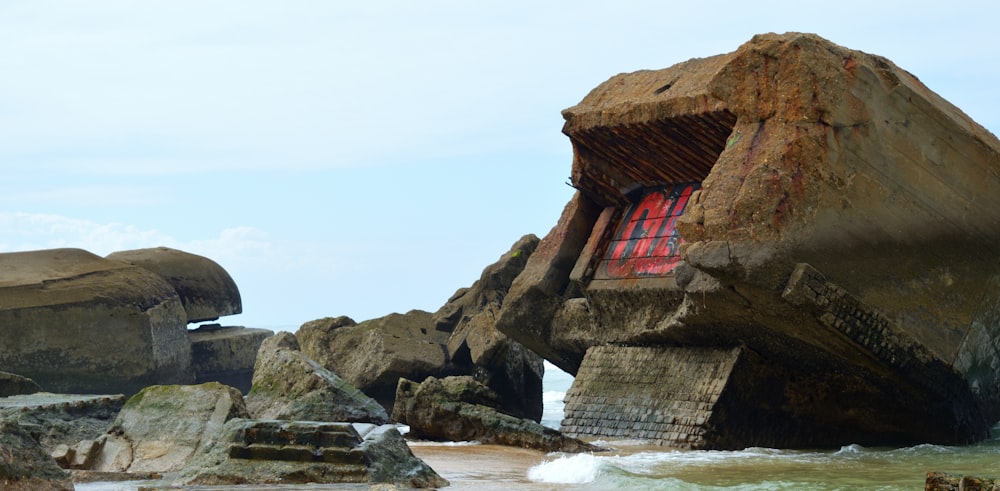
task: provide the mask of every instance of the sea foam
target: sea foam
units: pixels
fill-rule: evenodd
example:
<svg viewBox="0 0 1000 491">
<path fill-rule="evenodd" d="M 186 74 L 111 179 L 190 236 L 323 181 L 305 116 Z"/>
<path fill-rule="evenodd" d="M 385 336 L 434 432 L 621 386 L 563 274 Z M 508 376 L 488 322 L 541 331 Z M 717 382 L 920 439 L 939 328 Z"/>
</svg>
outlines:
<svg viewBox="0 0 1000 491">
<path fill-rule="evenodd" d="M 601 459 L 590 454 L 576 454 L 569 456 L 562 456 L 554 460 L 539 464 L 529 469 L 527 473 L 528 479 L 535 482 L 558 484 L 581 484 L 590 483 L 597 479 L 602 465 Z"/>
</svg>

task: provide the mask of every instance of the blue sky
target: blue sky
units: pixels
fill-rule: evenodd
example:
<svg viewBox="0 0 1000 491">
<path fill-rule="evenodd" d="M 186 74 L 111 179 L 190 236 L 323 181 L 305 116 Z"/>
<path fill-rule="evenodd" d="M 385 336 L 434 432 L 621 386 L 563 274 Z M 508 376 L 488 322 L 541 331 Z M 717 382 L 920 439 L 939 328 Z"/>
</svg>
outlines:
<svg viewBox="0 0 1000 491">
<path fill-rule="evenodd" d="M 996 134 L 1000 129 L 1000 45 L 994 35 L 1000 8 L 995 2 L 848 1 L 834 2 L 765 1 L 711 3 L 689 1 L 461 2 L 210 1 L 4 0 L 0 12 L 0 252 L 76 246 L 98 253 L 164 245 L 208 256 L 228 270 L 241 288 L 245 313 L 220 320 L 225 324 L 290 329 L 317 317 L 347 315 L 359 320 L 412 309 L 437 310 L 458 287 L 468 286 L 524 233 L 547 234 L 570 195 L 571 147 L 561 130 L 561 110 L 578 102 L 593 87 L 618 72 L 662 68 L 687 59 L 732 51 L 759 32 L 811 31 L 844 46 L 888 57 Z"/>
</svg>

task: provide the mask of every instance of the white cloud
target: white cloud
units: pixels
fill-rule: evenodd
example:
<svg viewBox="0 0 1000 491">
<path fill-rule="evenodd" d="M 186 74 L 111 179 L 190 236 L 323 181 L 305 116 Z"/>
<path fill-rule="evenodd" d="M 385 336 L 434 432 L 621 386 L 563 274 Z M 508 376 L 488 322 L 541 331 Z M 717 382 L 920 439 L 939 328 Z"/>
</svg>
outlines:
<svg viewBox="0 0 1000 491">
<path fill-rule="evenodd" d="M 249 226 L 237 226 L 220 230 L 217 236 L 208 238 L 179 239 L 156 229 L 147 229 L 120 223 L 102 223 L 50 214 L 0 211 L 0 229 L 4 230 L 4 239 L 0 244 L 0 252 L 28 251 L 55 248 L 81 248 L 102 256 L 118 251 L 165 246 L 208 257 L 228 269 L 232 268 L 257 275 L 284 274 L 294 272 L 312 275 L 330 274 L 339 268 L 347 268 L 344 259 L 351 254 L 335 253 L 336 247 L 321 247 L 306 243 L 277 242 L 265 231 Z"/>
<path fill-rule="evenodd" d="M 220 262 L 244 264 L 273 264 L 279 252 L 275 250 L 268 234 L 254 227 L 237 227 L 221 230 L 216 238 L 204 239 L 180 240 L 156 229 L 144 229 L 131 225 L 116 223 L 102 223 L 56 215 L 18 212 L 0 212 L 0 226 L 4 231 L 4 242 L 0 244 L 0 252 L 25 251 L 63 247 L 81 248 L 102 256 L 118 251 L 162 246 L 174 248 L 205 256 Z"/>
<path fill-rule="evenodd" d="M 135 227 L 118 223 L 107 223 L 103 224 L 56 215 L 18 212 L 0 212 L 0 226 L 4 231 L 4 243 L 0 244 L 0 249 L 6 252 L 69 247 L 85 249 L 102 256 L 115 251 L 158 245 L 174 240 L 157 230 L 142 230 Z"/>
</svg>

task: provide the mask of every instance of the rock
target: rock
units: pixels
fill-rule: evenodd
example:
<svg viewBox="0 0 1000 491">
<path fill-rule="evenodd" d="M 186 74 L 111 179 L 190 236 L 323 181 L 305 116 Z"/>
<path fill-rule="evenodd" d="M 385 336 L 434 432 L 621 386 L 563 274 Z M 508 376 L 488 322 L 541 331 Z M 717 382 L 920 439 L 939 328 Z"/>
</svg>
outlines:
<svg viewBox="0 0 1000 491">
<path fill-rule="evenodd" d="M 22 376 L 5 372 L 0 372 L 0 397 L 6 397 L 24 394 L 31 394 L 43 391 L 37 383 L 30 379 Z"/>
<path fill-rule="evenodd" d="M 62 468 L 71 469 L 88 469 L 93 466 L 97 457 L 102 452 L 105 439 L 99 440 L 82 440 L 76 446 L 72 447 L 61 445 L 51 455 Z"/>
<path fill-rule="evenodd" d="M 569 275 L 579 255 L 588 241 L 591 231 L 601 209 L 590 200 L 577 193 L 564 209 L 558 223 L 540 243 L 512 284 L 496 323 L 497 330 L 518 341 L 565 371 L 575 373 L 586 350 L 581 351 L 576 343 L 561 341 L 559 332 L 553 333 L 552 322 L 563 301 L 562 295 L 569 287 Z"/>
<path fill-rule="evenodd" d="M 544 372 L 542 358 L 495 328 L 495 322 L 512 283 L 522 270 L 539 243 L 539 239 L 532 234 L 523 237 L 495 263 L 485 268 L 480 277 L 471 287 L 460 290 L 433 316 L 437 331 L 452 332 L 447 343 L 448 354 L 453 365 L 465 368 L 464 373 L 473 375 L 501 396 L 500 408 L 506 413 L 539 421 L 542 414 L 542 379 Z"/>
<path fill-rule="evenodd" d="M 320 319 L 303 324 L 295 334 L 303 353 L 376 400 L 386 408 L 392 407 L 397 382 L 402 376 L 422 379 L 429 375 L 449 374 L 455 371 L 449 362 L 445 346 L 450 332 L 436 331 L 431 313 L 414 310 L 403 314 L 392 314 L 358 324 L 346 317 Z"/>
<path fill-rule="evenodd" d="M 79 249 L 54 249 L 50 250 L 0 254 L 0 294 L 4 299 L 0 312 L 0 338 L 5 339 L 0 349 L 0 367 L 32 379 L 48 391 L 70 393 L 118 393 L 131 394 L 152 383 L 183 383 L 191 381 L 190 348 L 186 332 L 186 315 L 178 294 L 169 283 L 150 271 L 118 261 L 108 260 Z"/>
<path fill-rule="evenodd" d="M 0 488 L 6 491 L 72 491 L 74 487 L 69 474 L 63 471 L 30 434 L 14 421 L 0 419 Z"/>
<path fill-rule="evenodd" d="M 175 484 L 180 485 L 296 484 L 313 483 L 388 483 L 417 488 L 447 486 L 448 482 L 414 456 L 394 426 L 361 424 L 235 419 L 228 422 L 217 439 L 191 459 Z"/>
<path fill-rule="evenodd" d="M 188 336 L 191 343 L 191 362 L 195 383 L 218 382 L 238 389 L 245 394 L 250 390 L 257 353 L 263 341 L 274 334 L 271 330 L 233 326 L 221 326 L 217 324 L 203 324 L 196 329 L 188 331 Z"/>
<path fill-rule="evenodd" d="M 430 376 L 420 384 L 402 378 L 399 383 L 393 419 L 410 426 L 409 436 L 437 440 L 460 441 L 478 441 L 485 444 L 495 444 L 534 449 L 546 452 L 578 452 L 599 450 L 599 448 L 574 438 L 567 437 L 555 430 L 543 426 L 531 420 L 512 416 L 499 411 L 496 406 L 500 398 L 487 387 L 468 376 L 439 379 Z"/>
<path fill-rule="evenodd" d="M 154 386 L 148 387 L 129 399 L 116 419 L 103 443 L 103 449 L 96 458 L 92 470 L 107 472 L 172 472 L 181 469 L 193 454 L 218 436 L 223 425 L 232 418 L 244 418 L 248 416 L 242 396 L 237 389 L 213 382 L 199 385 L 187 386 Z"/>
<path fill-rule="evenodd" d="M 92 460 L 90 465 L 79 468 L 79 470 L 101 474 L 113 475 L 134 476 L 146 473 L 159 473 L 155 471 L 128 471 L 135 457 L 131 441 L 115 433 L 109 433 L 100 436 L 94 441 L 99 450 Z"/>
<path fill-rule="evenodd" d="M 1000 140 L 888 59 L 835 45 L 813 34 L 758 35 L 731 53 L 683 62 L 668 68 L 615 75 L 562 114 L 573 149 L 572 184 L 578 190 L 554 228 L 539 244 L 502 303 L 495 327 L 570 373 L 590 376 L 567 397 L 567 408 L 596 417 L 573 417 L 571 436 L 598 436 L 618 431 L 625 438 L 652 431 L 658 444 L 699 448 L 883 446 L 923 443 L 962 444 L 982 440 L 1000 416 L 1000 285 Z M 645 375 L 621 360 L 641 360 L 641 372 L 658 373 L 662 380 L 683 380 L 686 373 L 700 373 L 701 385 L 635 383 Z M 689 420 L 691 391 L 710 399 L 703 415 Z M 642 412 L 613 411 L 643 400 Z"/>
<path fill-rule="evenodd" d="M 1000 479 L 979 477 L 938 472 L 928 472 L 925 481 L 925 491 L 1000 491 Z"/>
<path fill-rule="evenodd" d="M 389 424 L 389 418 L 384 408 L 375 401 L 302 353 L 294 335 L 288 332 L 281 332 L 263 342 L 254 368 L 253 387 L 245 399 L 250 416 L 259 419 L 298 420 L 340 422 L 359 422 L 381 424 Z"/>
<path fill-rule="evenodd" d="M 123 395 L 71 395 L 40 392 L 38 393 L 0 398 L 0 417 L 18 422 L 22 427 L 29 431 L 46 452 L 52 452 L 60 445 L 72 446 L 83 440 L 93 440 L 105 433 L 120 411 L 125 401 Z"/>
<path fill-rule="evenodd" d="M 170 284 L 178 294 L 186 313 L 187 323 L 191 323 L 214 320 L 222 316 L 242 313 L 241 297 L 237 285 L 226 271 L 211 259 L 182 251 L 163 247 L 121 251 L 108 255 L 107 259 L 120 261 L 144 268 L 160 276 Z"/>
<path fill-rule="evenodd" d="M 346 317 L 320 319 L 304 324 L 296 333 L 304 353 L 377 400 L 387 409 L 392 409 L 398 379 L 403 378 L 420 381 L 430 376 L 473 375 L 501 395 L 503 411 L 539 421 L 542 412 L 541 384 L 544 368 L 540 357 L 496 329 L 494 324 L 511 284 L 525 265 L 538 243 L 537 237 L 528 235 L 522 238 L 494 264 L 485 268 L 479 280 L 470 287 L 461 289 L 434 314 L 421 311 L 390 315 L 358 324 Z"/>
</svg>

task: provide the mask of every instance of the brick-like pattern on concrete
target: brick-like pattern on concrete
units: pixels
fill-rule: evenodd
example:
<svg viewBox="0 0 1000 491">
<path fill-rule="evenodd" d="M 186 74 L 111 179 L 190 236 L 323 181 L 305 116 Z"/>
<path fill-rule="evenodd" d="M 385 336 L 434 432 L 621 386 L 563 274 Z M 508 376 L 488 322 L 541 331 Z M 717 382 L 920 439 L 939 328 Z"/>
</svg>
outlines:
<svg viewBox="0 0 1000 491">
<path fill-rule="evenodd" d="M 942 360 L 887 317 L 838 286 L 830 282 L 817 270 L 802 262 L 795 269 L 782 295 L 785 300 L 797 306 L 810 310 L 823 326 L 846 337 L 908 380 L 930 394 L 938 394 L 939 400 L 960 400 L 965 394 L 960 391 L 956 393 L 953 388 L 965 385 L 951 365 Z"/>
<path fill-rule="evenodd" d="M 366 472 L 364 451 L 355 447 L 362 443 L 362 438 L 351 423 L 294 422 L 286 421 L 260 421 L 237 433 L 238 441 L 229 444 L 229 458 L 307 462 L 319 462 L 359 466 L 355 473 L 362 477 Z"/>
<path fill-rule="evenodd" d="M 814 308 L 819 321 L 825 326 L 841 333 L 867 350 L 883 362 L 894 367 L 904 369 L 914 362 L 926 363 L 936 358 L 928 349 L 914 341 L 911 336 L 894 324 L 890 319 L 868 306 L 842 288 L 830 282 L 819 272 L 807 264 L 802 263 L 797 266 L 782 296 L 794 305 Z"/>
<path fill-rule="evenodd" d="M 608 345 L 589 349 L 571 388 L 566 395 L 565 417 L 561 431 L 573 437 L 596 437 L 646 440 L 653 444 L 686 448 L 703 448 L 706 425 L 740 354 L 740 348 L 660 347 L 629 347 Z"/>
</svg>

